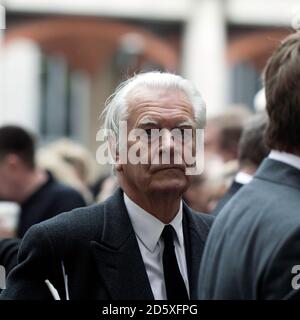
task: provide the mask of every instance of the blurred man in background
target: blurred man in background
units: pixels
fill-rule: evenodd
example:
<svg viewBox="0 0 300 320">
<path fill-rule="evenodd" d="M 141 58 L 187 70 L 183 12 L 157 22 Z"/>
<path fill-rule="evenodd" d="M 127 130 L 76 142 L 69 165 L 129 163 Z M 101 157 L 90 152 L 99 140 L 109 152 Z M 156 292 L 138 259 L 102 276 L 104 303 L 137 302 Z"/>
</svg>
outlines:
<svg viewBox="0 0 300 320">
<path fill-rule="evenodd" d="M 36 167 L 35 162 L 35 151 L 34 140 L 32 136 L 22 128 L 15 126 L 4 126 L 0 128 L 0 199 L 3 201 L 10 201 L 18 203 L 21 207 L 20 217 L 16 227 L 16 231 L 5 230 L 0 220 L 0 237 L 22 237 L 29 228 L 35 224 L 50 218 L 62 212 L 70 210 L 74 208 L 85 206 L 85 202 L 82 197 L 78 192 L 71 188 L 56 182 L 50 173 Z"/>
<path fill-rule="evenodd" d="M 246 122 L 241 138 L 239 142 L 238 151 L 238 156 L 239 170 L 232 183 L 225 195 L 221 198 L 213 212 L 214 215 L 217 215 L 229 200 L 239 191 L 241 187 L 247 184 L 251 181 L 254 174 L 261 163 L 264 159 L 268 156 L 269 150 L 264 141 L 264 135 L 266 128 L 267 124 L 267 120 L 266 115 L 262 114 L 260 115 L 253 116 L 250 120 Z"/>
<path fill-rule="evenodd" d="M 269 157 L 263 161 L 251 182 L 242 188 L 239 192 L 224 208 L 217 217 L 211 230 L 207 241 L 201 265 L 198 287 L 199 299 L 300 299 L 299 285 L 297 280 L 300 260 L 300 216 L 299 212 L 300 204 L 300 92 L 300 32 L 288 37 L 273 54 L 266 66 L 264 83 L 266 92 L 267 110 L 269 121 L 266 133 L 266 141 L 271 151 Z"/>
<path fill-rule="evenodd" d="M 191 180 L 191 184 L 187 191 L 184 194 L 184 199 L 188 205 L 190 207 L 194 210 L 199 212 L 208 213 L 209 211 L 208 205 L 209 199 L 209 193 L 207 189 L 206 181 L 206 177 L 202 174 L 201 175 L 197 175 L 193 176 Z"/>
<path fill-rule="evenodd" d="M 251 114 L 247 108 L 243 106 L 233 106 L 221 114 L 208 119 L 205 134 L 205 156 L 207 160 L 217 155 L 223 163 L 230 162 L 228 161 L 236 160 L 238 155 L 238 145 L 242 132 L 244 126 L 244 122 L 248 119 Z"/>
<path fill-rule="evenodd" d="M 203 184 L 207 197 L 207 212 L 212 212 L 215 208 L 219 201 L 226 192 L 238 170 L 238 146 L 239 142 L 245 122 L 252 114 L 246 106 L 232 106 L 220 114 L 212 117 L 208 119 L 204 137 L 205 141 L 205 169 L 204 174 L 206 178 Z"/>
</svg>

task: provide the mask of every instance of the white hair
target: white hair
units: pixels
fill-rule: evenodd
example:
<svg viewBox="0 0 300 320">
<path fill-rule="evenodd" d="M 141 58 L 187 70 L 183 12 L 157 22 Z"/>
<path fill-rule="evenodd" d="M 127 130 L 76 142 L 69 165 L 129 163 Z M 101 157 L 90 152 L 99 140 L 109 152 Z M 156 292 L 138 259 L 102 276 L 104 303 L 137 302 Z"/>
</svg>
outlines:
<svg viewBox="0 0 300 320">
<path fill-rule="evenodd" d="M 154 72 L 140 73 L 121 83 L 114 92 L 107 100 L 105 104 L 105 108 L 101 116 L 104 120 L 104 128 L 107 130 L 112 130 L 116 136 L 118 136 L 119 130 L 119 122 L 127 119 L 128 115 L 128 97 L 130 92 L 137 87 L 142 86 L 149 88 L 162 88 L 179 90 L 183 92 L 190 101 L 193 107 L 196 125 L 197 128 L 202 129 L 204 128 L 206 121 L 206 106 L 199 92 L 190 81 L 187 80 L 178 75 L 170 73 L 156 71 Z"/>
</svg>

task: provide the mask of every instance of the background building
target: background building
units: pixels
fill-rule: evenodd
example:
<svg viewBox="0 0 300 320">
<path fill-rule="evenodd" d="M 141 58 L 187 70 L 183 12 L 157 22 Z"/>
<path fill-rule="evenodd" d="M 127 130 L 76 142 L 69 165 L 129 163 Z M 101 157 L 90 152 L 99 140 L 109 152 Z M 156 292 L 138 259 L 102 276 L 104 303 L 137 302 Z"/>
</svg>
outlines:
<svg viewBox="0 0 300 320">
<path fill-rule="evenodd" d="M 6 28 L 2 34 L 0 98 L 0 125 L 4 123 L 19 123 L 40 135 L 42 143 L 50 142 L 64 135 L 84 144 L 94 153 L 97 147 L 96 133 L 100 125 L 98 119 L 106 99 L 117 84 L 135 72 L 157 69 L 180 73 L 194 82 L 202 93 L 207 103 L 208 115 L 212 116 L 221 112 L 226 108 L 242 104 L 252 109 L 254 96 L 261 88 L 261 72 L 270 54 L 281 39 L 300 25 L 300 4 L 298 0 L 255 0 L 249 1 L 231 0 L 97 0 L 0 0 L 6 11 Z"/>
</svg>

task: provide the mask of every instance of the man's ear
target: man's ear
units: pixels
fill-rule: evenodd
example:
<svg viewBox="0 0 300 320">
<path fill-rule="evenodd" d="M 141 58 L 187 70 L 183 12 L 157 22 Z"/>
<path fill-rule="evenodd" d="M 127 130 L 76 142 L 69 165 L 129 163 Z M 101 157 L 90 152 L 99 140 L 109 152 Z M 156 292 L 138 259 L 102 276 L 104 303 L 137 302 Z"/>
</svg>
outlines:
<svg viewBox="0 0 300 320">
<path fill-rule="evenodd" d="M 115 168 L 115 170 L 119 172 L 122 171 L 122 165 L 120 159 L 119 148 L 118 144 L 116 140 L 109 137 L 108 140 L 109 144 L 109 148 L 110 154 L 113 160 Z"/>
<path fill-rule="evenodd" d="M 116 154 L 115 169 L 116 171 L 121 172 L 123 171 L 123 167 L 121 159 L 119 152 L 119 148 L 117 148 Z"/>
<path fill-rule="evenodd" d="M 115 170 L 119 172 L 123 171 L 123 167 L 121 163 L 116 163 L 115 168 Z"/>
</svg>

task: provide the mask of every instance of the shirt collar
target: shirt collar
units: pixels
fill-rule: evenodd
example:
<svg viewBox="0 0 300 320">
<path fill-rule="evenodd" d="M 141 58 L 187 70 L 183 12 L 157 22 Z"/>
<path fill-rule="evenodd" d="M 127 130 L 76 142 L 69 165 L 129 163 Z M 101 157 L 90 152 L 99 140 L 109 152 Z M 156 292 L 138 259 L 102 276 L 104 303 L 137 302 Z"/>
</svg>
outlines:
<svg viewBox="0 0 300 320">
<path fill-rule="evenodd" d="M 299 170 L 300 170 L 300 157 L 297 156 L 293 154 L 276 150 L 272 150 L 269 155 L 269 158 L 275 160 L 283 162 L 296 168 Z"/>
<path fill-rule="evenodd" d="M 153 252 L 159 240 L 160 240 L 161 234 L 165 226 L 165 224 L 142 208 L 130 199 L 130 198 L 123 192 L 125 205 L 129 215 L 135 233 L 140 240 L 149 251 Z M 180 246 L 183 246 L 182 218 L 183 217 L 182 202 L 181 200 L 179 210 L 175 217 L 170 223 L 174 229 L 176 234 L 175 241 L 177 240 Z"/>
<path fill-rule="evenodd" d="M 253 178 L 252 176 L 244 172 L 240 172 L 242 171 L 238 172 L 234 179 L 235 181 L 236 182 L 243 185 L 248 184 Z"/>
</svg>

